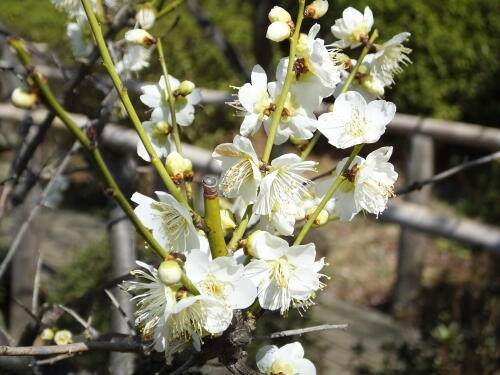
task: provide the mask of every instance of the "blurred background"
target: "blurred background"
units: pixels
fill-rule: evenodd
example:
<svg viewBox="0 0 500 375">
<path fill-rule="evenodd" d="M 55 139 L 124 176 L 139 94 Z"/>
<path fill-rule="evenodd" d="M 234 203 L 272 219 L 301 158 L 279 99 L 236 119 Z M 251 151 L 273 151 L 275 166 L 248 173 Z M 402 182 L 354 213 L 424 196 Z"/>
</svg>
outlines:
<svg viewBox="0 0 500 375">
<path fill-rule="evenodd" d="M 349 323 L 349 329 L 302 336 L 307 354 L 318 366 L 320 374 L 500 374 L 500 227 L 500 165 L 497 161 L 469 169 L 438 183 L 394 199 L 389 211 L 378 219 L 361 214 L 351 223 L 333 223 L 312 232 L 309 237 L 328 261 L 329 285 L 304 319 L 292 312 L 284 321 L 269 314 L 259 329 L 263 332 L 323 323 Z M 411 0 L 335 0 L 324 18 L 320 35 L 328 44 L 334 40 L 329 28 L 348 5 L 361 10 L 369 4 L 382 42 L 400 32 L 409 31 L 412 64 L 396 77 L 396 86 L 386 92 L 385 99 L 395 102 L 399 113 L 413 116 L 398 117 L 380 142 L 395 147 L 394 162 L 401 177 L 395 190 L 461 163 L 500 150 L 500 1 L 484 0 L 415 1 Z M 100 187 L 84 155 L 75 155 L 48 204 L 42 208 L 0 284 L 1 325 L 15 343 L 20 343 L 32 318 L 25 310 L 32 302 L 34 274 L 39 275 L 39 304 L 68 303 L 118 276 L 111 263 L 113 226 L 118 215 Z M 273 78 L 277 61 L 288 52 L 286 43 L 272 43 L 265 38 L 268 10 L 279 4 L 294 14 L 295 2 L 275 0 L 188 0 L 154 26 L 152 35 L 163 35 L 169 72 L 180 79 L 189 79 L 205 90 L 205 103 L 197 109 L 196 122 L 183 133 L 183 141 L 208 150 L 220 143 L 233 140 L 241 120 L 215 90 L 231 93 L 230 86 L 243 86 L 253 65 L 259 62 Z M 68 75 L 76 69 L 66 36 L 65 17 L 49 0 L 1 0 L 0 21 L 3 27 L 34 43 L 37 62 L 47 68 L 50 85 L 59 93 Z M 23 176 L 29 189 L 13 195 L 12 207 L 0 220 L 0 256 L 5 256 L 20 225 L 24 222 L 49 178 L 45 176 L 62 152 L 71 146 L 71 137 L 60 128 L 52 128 Z M 7 101 L 17 80 L 10 72 L 0 71 L 1 96 L 0 127 L 0 181 L 9 176 L 18 143 L 31 131 L 20 114 L 12 114 Z M 156 180 L 150 168 L 136 161 L 132 151 L 117 153 L 115 144 L 105 153 L 126 190 L 152 192 Z M 65 104 L 68 111 L 94 117 L 106 94 L 97 78 L 105 72 L 99 64 Z M 104 354 L 91 354 L 54 364 L 47 373 L 64 373 L 84 369 L 92 373 L 106 373 L 102 366 L 108 360 Z M 92 325 L 104 332 L 110 329 L 109 313 L 114 307 L 103 292 L 78 309 L 83 316 L 93 315 Z M 311 157 L 321 162 L 321 171 L 326 171 L 347 154 L 332 149 L 323 139 Z M 150 66 L 137 80 L 143 82 L 157 81 L 161 71 L 154 57 Z M 139 238 L 133 247 L 139 258 L 156 262 Z M 118 106 L 112 116 L 114 124 L 129 126 Z M 66 316 L 57 324 L 78 331 L 82 327 Z M 136 91 L 130 94 L 146 118 Z M 3 42 L 1 59 L 7 59 L 8 51 Z M 313 24 L 307 20 L 305 30 Z"/>
</svg>

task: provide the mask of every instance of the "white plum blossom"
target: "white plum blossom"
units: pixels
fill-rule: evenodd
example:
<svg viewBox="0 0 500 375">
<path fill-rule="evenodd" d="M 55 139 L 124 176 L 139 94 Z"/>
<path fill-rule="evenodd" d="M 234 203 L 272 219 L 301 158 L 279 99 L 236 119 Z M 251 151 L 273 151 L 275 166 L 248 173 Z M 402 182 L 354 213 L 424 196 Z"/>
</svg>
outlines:
<svg viewBox="0 0 500 375">
<path fill-rule="evenodd" d="M 280 310 L 280 314 L 285 314 L 291 306 L 304 309 L 313 304 L 312 299 L 316 291 L 325 285 L 319 279 L 324 275 L 317 273 L 324 267 L 324 259 L 315 262 L 316 252 L 314 244 L 291 246 L 284 240 L 264 231 L 258 231 L 252 240 L 253 244 L 248 251 L 254 256 L 250 262 L 245 268 L 245 274 L 257 287 L 259 303 L 264 309 L 273 310 Z"/>
<path fill-rule="evenodd" d="M 156 19 L 156 13 L 154 9 L 152 7 L 145 5 L 138 10 L 135 17 L 140 26 L 144 29 L 149 29 L 153 26 Z"/>
<path fill-rule="evenodd" d="M 201 241 L 196 229 L 193 224 L 191 217 L 190 212 L 173 197 L 165 192 L 157 191 L 158 201 L 136 192 L 131 198 L 133 202 L 138 204 L 134 211 L 145 227 L 151 230 L 154 238 L 165 248 L 175 252 L 186 253 L 193 249 L 200 249 L 201 245 Z"/>
<path fill-rule="evenodd" d="M 329 52 L 324 44 L 324 40 L 316 37 L 320 30 L 320 25 L 316 24 L 311 27 L 308 34 L 300 34 L 297 46 L 297 56 L 294 62 L 293 70 L 294 72 L 291 91 L 297 97 L 297 101 L 303 106 L 312 110 L 316 109 L 320 103 L 322 99 L 332 95 L 336 86 L 340 80 L 340 67 L 334 64 L 334 59 L 335 51 Z M 287 72 L 289 57 L 280 60 L 276 73 L 277 81 L 284 82 Z"/>
<path fill-rule="evenodd" d="M 361 157 L 356 156 L 345 174 L 346 179 L 335 193 L 333 198 L 335 202 L 333 211 L 339 217 L 341 221 L 350 221 L 359 211 L 364 210 L 373 214 L 378 215 L 385 210 L 389 198 L 393 196 L 393 186 L 398 176 L 394 169 L 393 165 L 388 161 L 392 153 L 392 147 L 383 147 L 370 153 L 365 159 Z M 341 172 L 348 158 L 344 158 L 337 166 L 335 175 L 330 180 L 330 186 L 333 181 Z"/>
<path fill-rule="evenodd" d="M 194 120 L 195 105 L 199 103 L 201 99 L 201 94 L 199 89 L 194 89 L 188 94 L 180 90 L 181 82 L 169 74 L 168 78 L 175 104 L 175 110 L 177 123 L 182 126 L 190 126 Z M 166 91 L 166 83 L 163 75 L 157 84 L 146 85 L 141 88 L 144 94 L 140 96 L 140 100 L 147 106 L 154 109 L 150 119 L 158 121 L 162 120 L 172 124 L 171 114 Z"/>
<path fill-rule="evenodd" d="M 354 8 L 350 7 L 346 8 L 343 12 L 342 18 L 336 20 L 334 25 L 331 27 L 331 31 L 335 37 L 340 39 L 334 43 L 334 46 L 341 48 L 349 47 L 354 48 L 360 45 L 363 38 L 368 38 L 368 35 L 373 25 L 374 21 L 373 14 L 370 8 L 367 6 L 364 10 L 364 14 L 363 14 Z"/>
<path fill-rule="evenodd" d="M 266 38 L 267 38 L 275 42 L 280 42 L 285 40 L 289 38 L 291 34 L 292 30 L 289 24 L 281 21 L 275 21 L 277 22 L 272 22 L 268 27 L 266 34 Z"/>
<path fill-rule="evenodd" d="M 213 152 L 212 156 L 223 170 L 223 175 L 221 183 L 222 192 L 225 197 L 232 198 L 240 197 L 244 201 L 246 205 L 253 203 L 257 195 L 257 190 L 261 181 L 261 173 L 259 169 L 259 161 L 251 142 L 248 138 L 236 135 L 232 143 L 225 143 L 217 146 Z"/>
<path fill-rule="evenodd" d="M 317 120 L 312 110 L 301 106 L 296 97 L 292 92 L 288 92 L 280 118 L 274 142 L 275 145 L 279 145 L 285 142 L 291 137 L 301 140 L 311 139 L 317 127 Z M 282 90 L 282 85 L 278 82 L 272 82 L 268 84 L 268 91 L 275 104 Z M 270 116 L 264 120 L 264 127 L 268 135 L 270 131 L 272 122 L 272 117 Z"/>
<path fill-rule="evenodd" d="M 316 370 L 314 364 L 309 360 L 304 358 L 304 350 L 302 346 L 299 342 L 294 342 L 283 346 L 280 348 L 274 345 L 267 345 L 260 348 L 256 355 L 257 365 L 258 369 L 265 374 L 300 375 L 316 375 Z"/>
<path fill-rule="evenodd" d="M 210 260 L 209 255 L 198 250 L 193 250 L 187 257 L 185 265 L 186 272 L 190 279 L 201 294 L 213 297 L 221 301 L 229 310 L 238 309 L 243 309 L 249 307 L 255 300 L 257 292 L 255 285 L 249 279 L 244 276 L 244 269 L 243 265 L 237 264 L 236 259 L 230 256 L 223 256 Z M 232 313 L 227 324 L 229 325 L 232 317 Z"/>
<path fill-rule="evenodd" d="M 135 323 L 141 330 L 142 335 L 147 339 L 153 339 L 153 348 L 160 352 L 165 352 L 167 363 L 171 362 L 173 353 L 181 351 L 191 344 L 199 351 L 201 349 L 202 337 L 211 334 L 220 334 L 229 326 L 233 312 L 217 299 L 203 294 L 194 296 L 179 286 L 168 286 L 162 283 L 155 268 L 141 262 L 136 262 L 148 272 L 141 269 L 133 271 L 132 274 L 147 281 L 125 281 L 122 288 L 135 296 L 131 299 L 137 304 Z"/>
<path fill-rule="evenodd" d="M 247 83 L 238 89 L 238 102 L 232 103 L 235 108 L 241 111 L 244 116 L 244 120 L 241 126 L 240 130 L 240 134 L 247 137 L 256 133 L 259 129 L 264 119 L 268 117 L 271 113 L 271 99 L 268 93 L 267 76 L 264 70 L 260 65 L 256 65 L 252 70 L 251 77 L 251 83 Z"/>
<path fill-rule="evenodd" d="M 328 0 L 314 0 L 314 1 L 307 6 L 306 6 L 305 10 L 304 15 L 309 18 L 316 19 L 320 18 L 324 16 L 328 10 L 329 6 Z"/>
<path fill-rule="evenodd" d="M 339 96 L 334 103 L 332 112 L 325 113 L 320 116 L 318 120 L 318 130 L 328 139 L 329 143 L 336 147 L 344 149 L 356 145 L 364 143 L 372 143 L 377 142 L 386 129 L 386 125 L 393 119 L 396 111 L 396 107 L 393 103 L 382 100 L 377 100 L 367 103 L 361 94 L 355 91 L 350 91 Z"/>
<path fill-rule="evenodd" d="M 254 213 L 260 215 L 273 215 L 294 216 L 299 213 L 301 208 L 299 204 L 304 196 L 308 193 L 308 189 L 311 184 L 310 180 L 302 176 L 303 173 L 315 171 L 316 162 L 310 161 L 303 161 L 298 155 L 292 154 L 285 154 L 273 160 L 270 165 L 268 173 L 262 180 L 257 198 L 254 207 Z"/>
<path fill-rule="evenodd" d="M 151 50 L 141 45 L 128 44 L 125 47 L 122 58 L 117 62 L 116 67 L 118 74 L 128 74 L 132 72 L 138 72 L 143 69 L 149 67 L 150 62 Z"/>
<path fill-rule="evenodd" d="M 67 25 L 67 35 L 69 39 L 73 54 L 77 58 L 82 58 L 86 57 L 91 53 L 93 49 L 93 45 L 89 39 L 88 41 L 85 37 L 83 29 L 84 29 L 86 25 L 86 21 L 84 22 L 69 22 Z"/>
<path fill-rule="evenodd" d="M 291 16 L 289 12 L 283 8 L 278 6 L 275 6 L 269 11 L 268 16 L 270 22 L 286 22 L 284 23 L 292 22 L 292 20 Z"/>
<path fill-rule="evenodd" d="M 378 47 L 378 51 L 374 54 L 369 66 L 373 76 L 377 77 L 381 81 L 384 86 L 390 86 L 394 84 L 394 75 L 402 72 L 401 65 L 406 65 L 411 62 L 410 58 L 407 56 L 412 50 L 404 46 L 402 43 L 408 39 L 412 35 L 408 32 L 404 32 L 396 35 L 381 46 Z"/>
<path fill-rule="evenodd" d="M 144 121 L 142 124 L 151 142 L 151 144 L 157 155 L 159 158 L 167 157 L 171 151 L 171 150 L 175 149 L 175 145 L 174 145 L 170 134 L 171 126 L 164 121 Z M 138 140 L 137 147 L 137 153 L 142 159 L 146 161 L 151 161 L 150 157 L 141 140 Z"/>
<path fill-rule="evenodd" d="M 127 31 L 124 38 L 125 38 L 126 42 L 133 44 L 141 45 L 144 46 L 148 46 L 155 43 L 156 39 L 148 32 L 143 29 L 138 28 Z"/>
</svg>

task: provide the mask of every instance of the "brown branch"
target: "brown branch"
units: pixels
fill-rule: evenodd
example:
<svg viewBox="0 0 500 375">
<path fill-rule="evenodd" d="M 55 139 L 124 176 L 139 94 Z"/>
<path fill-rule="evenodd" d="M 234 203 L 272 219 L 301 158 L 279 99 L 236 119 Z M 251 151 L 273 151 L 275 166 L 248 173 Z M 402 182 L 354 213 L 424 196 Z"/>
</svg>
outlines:
<svg viewBox="0 0 500 375">
<path fill-rule="evenodd" d="M 42 143 L 56 116 L 54 112 L 50 111 L 47 115 L 42 123 L 38 128 L 36 133 L 33 138 L 29 139 L 24 147 L 21 147 L 19 154 L 14 159 L 9 175 L 14 177 L 13 185 L 17 184 L 20 177 L 24 172 L 29 162 L 40 144 Z M 78 70 L 66 84 L 62 89 L 61 100 L 63 106 L 67 104 L 71 95 L 74 91 L 91 71 L 100 56 L 98 48 L 95 46 L 86 63 L 81 65 Z M 126 25 L 131 14 L 129 7 L 119 14 L 120 15 L 111 26 L 105 38 L 111 38 L 115 35 Z M 27 185 L 23 194 L 16 194 L 14 204 L 22 203 L 28 192 L 32 186 Z"/>
<path fill-rule="evenodd" d="M 130 337 L 124 340 L 114 341 L 101 341 L 97 340 L 75 343 L 64 345 L 32 346 L 13 347 L 11 346 L 0 346 L 0 356 L 38 356 L 64 354 L 69 354 L 93 351 L 118 352 L 131 352 L 142 353 L 146 352 L 148 346 L 144 344 L 130 340 Z"/>
<path fill-rule="evenodd" d="M 496 160 L 500 159 L 500 150 L 494 153 L 471 161 L 467 161 L 435 175 L 429 178 L 419 181 L 414 182 L 405 187 L 400 189 L 395 192 L 396 195 L 401 195 L 409 193 L 413 191 L 421 189 L 423 186 L 444 180 L 469 168 L 492 162 Z"/>
<path fill-rule="evenodd" d="M 272 333 L 268 335 L 262 336 L 256 336 L 255 339 L 259 340 L 280 338 L 289 336 L 300 335 L 307 333 L 315 332 L 324 330 L 337 329 L 345 329 L 349 326 L 346 324 L 338 324 L 334 325 L 328 324 L 321 325 L 303 328 L 298 329 L 286 330 Z"/>
</svg>

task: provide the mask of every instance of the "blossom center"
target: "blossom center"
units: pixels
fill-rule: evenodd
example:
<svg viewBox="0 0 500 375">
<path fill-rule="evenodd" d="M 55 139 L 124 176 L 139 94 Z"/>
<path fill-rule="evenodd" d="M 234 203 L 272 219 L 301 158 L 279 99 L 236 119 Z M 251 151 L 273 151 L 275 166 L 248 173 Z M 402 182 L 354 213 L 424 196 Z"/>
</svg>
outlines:
<svg viewBox="0 0 500 375">
<path fill-rule="evenodd" d="M 260 94 L 259 99 L 255 104 L 253 109 L 254 113 L 258 114 L 261 119 L 264 115 L 269 116 L 270 113 L 266 113 L 266 111 L 269 112 L 268 109 L 271 105 L 268 92 L 262 91 Z"/>
<path fill-rule="evenodd" d="M 348 36 L 347 41 L 351 44 L 355 44 L 360 43 L 362 39 L 367 37 L 368 32 L 368 28 L 364 25 L 358 25 L 357 27 L 353 28 L 350 35 Z"/>
<path fill-rule="evenodd" d="M 271 278 L 275 280 L 279 287 L 284 289 L 288 288 L 289 277 L 293 267 L 284 257 L 279 259 L 272 262 L 271 271 Z"/>
<path fill-rule="evenodd" d="M 226 196 L 231 193 L 240 189 L 242 185 L 246 182 L 253 176 L 253 172 L 252 163 L 249 159 L 243 159 L 226 171 L 223 178 L 221 183 L 221 187 L 223 192 Z"/>
<path fill-rule="evenodd" d="M 199 301 L 198 301 L 175 314 L 172 314 L 169 318 L 171 332 L 171 336 L 169 337 L 169 341 L 172 341 L 176 339 L 190 340 L 193 334 L 194 333 L 200 336 L 203 336 L 203 329 L 202 322 L 206 319 L 206 314 Z"/>
<path fill-rule="evenodd" d="M 280 359 L 276 359 L 273 363 L 270 369 L 268 370 L 271 375 L 282 375 L 280 374 L 287 375 L 291 375 L 295 374 L 293 366 L 291 364 L 287 363 Z"/>
<path fill-rule="evenodd" d="M 359 137 L 363 136 L 365 132 L 366 122 L 364 117 L 358 110 L 353 108 L 351 111 L 350 116 L 348 120 L 345 125 L 346 131 L 350 136 L 355 137 Z"/>
<path fill-rule="evenodd" d="M 228 283 L 218 280 L 214 276 L 210 276 L 206 278 L 206 279 L 199 283 L 199 287 L 207 294 L 215 297 L 221 299 L 225 299 L 226 295 L 225 291 L 227 290 Z"/>
<path fill-rule="evenodd" d="M 160 215 L 162 219 L 162 223 L 172 243 L 182 235 L 186 237 L 188 233 L 187 228 L 188 224 L 184 217 L 175 209 L 166 205 L 157 203 L 153 203 L 154 208 L 159 211 Z"/>
</svg>

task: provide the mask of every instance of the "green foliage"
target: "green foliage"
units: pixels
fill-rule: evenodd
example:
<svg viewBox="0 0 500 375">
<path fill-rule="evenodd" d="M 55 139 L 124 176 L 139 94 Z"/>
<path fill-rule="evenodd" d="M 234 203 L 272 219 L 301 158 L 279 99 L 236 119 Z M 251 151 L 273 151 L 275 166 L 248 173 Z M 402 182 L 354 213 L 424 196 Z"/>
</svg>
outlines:
<svg viewBox="0 0 500 375">
<path fill-rule="evenodd" d="M 367 4 L 374 11 L 375 25 L 381 32 L 379 42 L 387 40 L 399 32 L 409 31 L 412 35 L 408 46 L 414 50 L 410 56 L 414 63 L 405 68 L 405 72 L 396 78 L 397 84 L 393 90 L 389 91 L 388 97 L 398 105 L 398 111 L 454 120 L 465 120 L 485 124 L 496 125 L 500 114 L 500 108 L 497 104 L 500 97 L 500 91 L 496 82 L 500 74 L 500 62 L 498 58 L 500 39 L 495 36 L 500 34 L 500 2 L 487 0 L 455 0 L 433 1 L 395 0 L 337 0 L 322 22 L 324 33 L 346 6 L 352 6 L 362 11 Z"/>
<path fill-rule="evenodd" d="M 65 14 L 57 10 L 49 0 L 4 0 L 0 2 L 0 20 L 9 30 L 17 32 L 30 41 L 48 43 L 49 50 L 61 53 L 70 46 L 61 43 L 61 35 L 66 35 L 66 18 Z"/>
<path fill-rule="evenodd" d="M 48 298 L 55 303 L 65 303 L 74 299 L 93 289 L 111 279 L 111 265 L 109 244 L 106 239 L 102 239 L 93 243 L 86 249 L 77 253 L 72 262 L 65 266 L 63 270 L 57 274 L 57 287 L 49 293 Z M 91 277 L 89 277 L 89 270 L 92 270 Z"/>
</svg>

